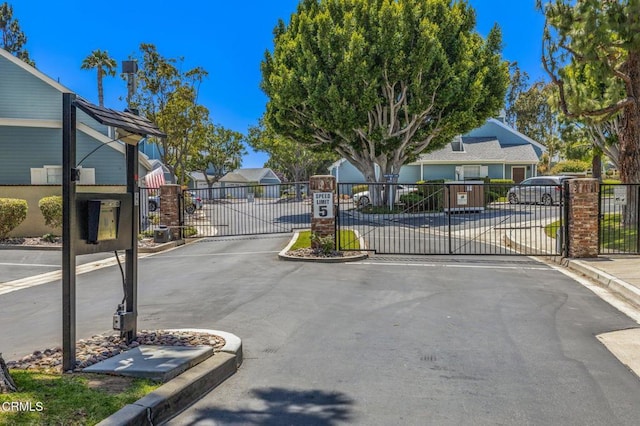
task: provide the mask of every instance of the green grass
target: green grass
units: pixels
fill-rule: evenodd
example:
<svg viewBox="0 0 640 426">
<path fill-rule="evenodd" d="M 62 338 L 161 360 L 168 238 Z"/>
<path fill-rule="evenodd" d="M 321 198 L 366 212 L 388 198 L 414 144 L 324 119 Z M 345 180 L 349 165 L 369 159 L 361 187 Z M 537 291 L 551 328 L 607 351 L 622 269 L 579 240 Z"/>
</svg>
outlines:
<svg viewBox="0 0 640 426">
<path fill-rule="evenodd" d="M 619 250 L 629 247 L 636 247 L 638 235 L 636 227 L 627 227 L 621 225 L 621 215 L 608 213 L 601 219 L 599 232 L 602 249 Z M 546 235 L 552 238 L 556 238 L 556 231 L 560 225 L 560 221 L 555 221 L 545 226 L 545 231 Z"/>
<path fill-rule="evenodd" d="M 341 245 L 340 250 L 357 250 L 360 248 L 359 241 L 356 237 L 355 232 L 350 230 L 341 230 L 339 236 Z M 296 241 L 290 249 L 292 251 L 302 248 L 307 248 L 311 247 L 311 231 L 304 231 L 300 232 Z"/>
<path fill-rule="evenodd" d="M 638 235 L 636 227 L 621 225 L 621 214 L 613 214 L 605 214 L 601 220 L 600 231 L 601 245 L 603 249 L 622 250 L 630 247 L 634 248 L 636 247 Z"/>
<path fill-rule="evenodd" d="M 545 226 L 544 231 L 545 229 L 545 233 L 548 237 L 555 238 L 556 238 L 556 233 L 558 229 L 559 227 L 560 229 L 560 221 L 555 221 Z"/>
<path fill-rule="evenodd" d="M 128 404 L 132 403 L 157 388 L 159 384 L 146 380 L 140 379 L 118 378 L 118 388 L 102 384 L 99 389 L 89 387 L 90 381 L 106 383 L 115 379 L 109 376 L 86 374 L 65 374 L 18 370 L 10 370 L 11 375 L 20 392 L 0 395 L 0 406 L 6 407 L 8 403 L 22 403 L 22 410 L 0 410 L 0 424 L 15 425 L 91 425 L 99 422 Z"/>
</svg>

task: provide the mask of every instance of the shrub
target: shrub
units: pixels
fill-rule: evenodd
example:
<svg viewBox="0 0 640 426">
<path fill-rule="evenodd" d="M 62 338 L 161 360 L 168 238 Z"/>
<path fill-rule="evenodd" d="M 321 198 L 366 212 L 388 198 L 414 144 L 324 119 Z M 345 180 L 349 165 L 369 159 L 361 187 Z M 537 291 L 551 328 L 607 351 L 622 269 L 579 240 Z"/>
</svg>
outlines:
<svg viewBox="0 0 640 426">
<path fill-rule="evenodd" d="M 489 187 L 487 189 L 491 192 L 495 193 L 498 196 L 494 199 L 488 198 L 488 202 L 496 201 L 501 197 L 506 197 L 508 192 L 511 187 L 515 185 L 514 181 L 510 179 L 491 179 Z"/>
<path fill-rule="evenodd" d="M 590 163 L 584 161 L 576 160 L 567 160 L 557 163 L 551 170 L 551 174 L 574 173 L 585 172 L 591 167 Z"/>
<path fill-rule="evenodd" d="M 248 190 L 248 193 L 253 193 L 255 197 L 255 198 L 259 198 L 263 196 L 264 194 L 264 187 L 258 183 L 250 183 L 250 186 Z"/>
<path fill-rule="evenodd" d="M 38 205 L 47 226 L 58 229 L 62 227 L 62 196 L 48 196 L 50 197 L 45 197 L 40 200 Z"/>
<path fill-rule="evenodd" d="M 26 218 L 28 208 L 27 201 L 22 199 L 0 198 L 0 238 L 6 238 L 10 232 L 23 222 Z"/>
<path fill-rule="evenodd" d="M 315 233 L 311 233 L 311 243 L 315 250 L 319 252 L 324 255 L 328 255 L 332 253 L 335 249 L 335 235 L 329 235 L 322 237 Z"/>
<path fill-rule="evenodd" d="M 422 199 L 422 203 L 420 207 L 420 211 L 440 211 L 443 209 L 444 179 L 419 181 L 417 183 L 417 190 L 415 194 L 419 195 Z"/>
</svg>

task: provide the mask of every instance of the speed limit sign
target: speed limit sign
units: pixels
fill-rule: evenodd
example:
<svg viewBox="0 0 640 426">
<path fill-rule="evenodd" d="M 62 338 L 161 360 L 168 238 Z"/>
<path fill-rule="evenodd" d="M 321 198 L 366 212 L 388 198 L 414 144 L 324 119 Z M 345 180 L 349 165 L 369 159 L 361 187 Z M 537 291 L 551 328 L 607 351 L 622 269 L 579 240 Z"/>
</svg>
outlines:
<svg viewBox="0 0 640 426">
<path fill-rule="evenodd" d="M 317 192 L 313 194 L 313 217 L 316 219 L 329 219 L 334 217 L 334 213 L 333 192 Z"/>
</svg>

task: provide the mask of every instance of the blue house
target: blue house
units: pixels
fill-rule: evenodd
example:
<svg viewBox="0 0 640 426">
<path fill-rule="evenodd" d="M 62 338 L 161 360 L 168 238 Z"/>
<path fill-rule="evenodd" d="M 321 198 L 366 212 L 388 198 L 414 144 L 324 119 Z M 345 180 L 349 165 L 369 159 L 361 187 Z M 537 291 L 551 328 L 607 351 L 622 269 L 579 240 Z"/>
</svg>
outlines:
<svg viewBox="0 0 640 426">
<path fill-rule="evenodd" d="M 403 166 L 399 173 L 398 182 L 413 183 L 422 180 L 430 180 L 443 179 L 447 181 L 459 181 L 473 179 L 481 179 L 487 177 L 495 179 L 511 179 L 518 183 L 525 179 L 536 175 L 540 156 L 547 150 L 544 146 L 507 125 L 500 118 L 496 119 L 491 118 L 483 125 L 462 136 L 457 137 L 441 149 L 420 155 L 417 161 Z M 329 166 L 329 171 L 339 182 L 350 183 L 364 182 L 364 176 L 344 158 Z"/>
<path fill-rule="evenodd" d="M 0 48 L 0 134 L 0 185 L 60 185 L 62 181 L 62 95 L 72 91 Z M 77 159 L 81 169 L 80 184 L 113 185 L 126 185 L 125 147 L 123 143 L 114 140 L 114 133 L 112 129 L 100 124 L 81 111 L 77 109 Z M 139 175 L 144 176 L 152 167 L 145 155 L 140 155 Z"/>
</svg>

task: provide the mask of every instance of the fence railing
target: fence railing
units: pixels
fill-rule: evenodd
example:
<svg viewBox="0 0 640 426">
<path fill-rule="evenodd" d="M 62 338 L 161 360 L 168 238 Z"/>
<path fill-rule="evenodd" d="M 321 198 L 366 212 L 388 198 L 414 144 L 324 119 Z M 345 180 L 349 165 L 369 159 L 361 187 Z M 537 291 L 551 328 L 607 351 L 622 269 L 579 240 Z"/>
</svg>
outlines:
<svg viewBox="0 0 640 426">
<path fill-rule="evenodd" d="M 474 182 L 453 182 L 449 183 L 405 184 L 385 184 L 375 183 L 366 185 L 338 184 L 339 213 L 337 226 L 341 229 L 355 230 L 366 241 L 368 250 L 384 254 L 504 254 L 559 255 L 563 246 L 558 235 L 564 219 L 562 213 L 564 201 L 564 192 L 560 186 L 546 185 L 531 187 L 503 184 L 489 184 Z M 348 242 L 342 241 L 339 246 L 349 246 Z"/>
<path fill-rule="evenodd" d="M 640 237 L 638 231 L 640 224 L 639 202 L 640 198 L 640 184 L 601 184 L 600 189 L 599 242 L 601 254 L 640 254 Z"/>
</svg>

